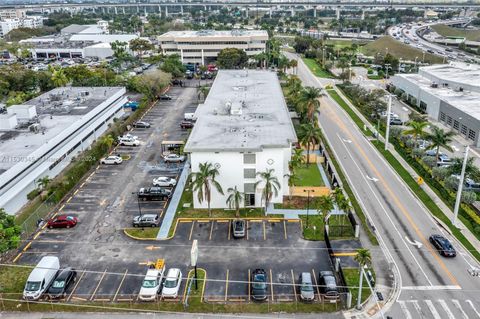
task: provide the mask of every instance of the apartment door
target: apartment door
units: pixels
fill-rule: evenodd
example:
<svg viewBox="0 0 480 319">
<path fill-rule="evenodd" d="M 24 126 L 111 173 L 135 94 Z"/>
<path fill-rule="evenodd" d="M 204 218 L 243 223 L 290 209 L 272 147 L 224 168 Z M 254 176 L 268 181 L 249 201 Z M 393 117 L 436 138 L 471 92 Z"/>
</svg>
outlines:
<svg viewBox="0 0 480 319">
<path fill-rule="evenodd" d="M 245 194 L 245 205 L 246 207 L 250 207 L 255 206 L 255 194 L 253 193 L 249 194 Z"/>
</svg>

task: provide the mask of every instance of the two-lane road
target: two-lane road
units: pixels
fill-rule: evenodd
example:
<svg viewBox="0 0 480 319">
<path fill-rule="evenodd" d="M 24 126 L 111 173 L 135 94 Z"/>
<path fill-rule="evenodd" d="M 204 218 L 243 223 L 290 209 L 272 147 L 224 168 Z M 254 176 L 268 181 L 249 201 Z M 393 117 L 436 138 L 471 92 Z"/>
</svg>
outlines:
<svg viewBox="0 0 480 319">
<path fill-rule="evenodd" d="M 396 302 L 389 312 L 394 318 L 475 318 L 480 319 L 479 309 L 480 299 L 478 292 L 480 288 L 480 278 L 470 276 L 466 271 L 474 262 L 470 256 L 466 254 L 456 241 L 446 234 L 453 242 L 459 252 L 457 258 L 447 259 L 440 256 L 429 243 L 428 238 L 432 233 L 446 233 L 435 222 L 425 208 L 411 192 L 369 141 L 363 135 L 344 111 L 332 100 L 328 96 L 321 98 L 321 107 L 320 124 L 336 157 L 348 178 L 352 188 L 362 207 L 376 229 L 389 260 L 394 262 L 400 274 L 399 283 L 401 290 Z M 299 60 L 298 67 L 298 75 L 306 86 L 321 87 L 320 81 L 312 75 L 304 63 Z M 293 54 L 285 53 L 291 58 L 295 58 Z"/>
</svg>

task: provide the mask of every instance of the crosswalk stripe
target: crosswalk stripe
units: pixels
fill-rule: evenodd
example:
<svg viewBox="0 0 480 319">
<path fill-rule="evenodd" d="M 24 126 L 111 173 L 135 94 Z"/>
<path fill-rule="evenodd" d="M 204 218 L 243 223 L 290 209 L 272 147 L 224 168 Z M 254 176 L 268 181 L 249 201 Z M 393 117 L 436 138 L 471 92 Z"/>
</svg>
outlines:
<svg viewBox="0 0 480 319">
<path fill-rule="evenodd" d="M 460 302 L 458 300 L 454 299 L 452 299 L 452 302 L 457 309 L 461 312 L 464 319 L 469 319 L 467 315 L 461 306 Z"/>
<path fill-rule="evenodd" d="M 455 317 L 449 308 L 447 304 L 444 299 L 439 299 L 438 301 L 444 310 L 447 315 L 449 319 L 456 319 Z"/>
<path fill-rule="evenodd" d="M 470 306 L 479 318 L 480 318 L 480 314 L 476 309 L 472 301 L 470 300 L 466 300 L 466 301 Z"/>
<path fill-rule="evenodd" d="M 412 319 L 412 317 L 405 303 L 405 301 L 398 301 L 398 302 L 400 305 L 400 307 L 405 316 L 406 319 Z"/>
<path fill-rule="evenodd" d="M 414 307 L 417 312 L 417 313 L 421 315 L 421 318 L 425 318 L 424 314 L 417 300 L 413 300 L 412 302 Z"/>
<path fill-rule="evenodd" d="M 440 315 L 439 314 L 435 308 L 432 301 L 430 300 L 425 300 L 425 302 L 427 305 L 430 311 L 435 319 L 441 319 Z"/>
</svg>

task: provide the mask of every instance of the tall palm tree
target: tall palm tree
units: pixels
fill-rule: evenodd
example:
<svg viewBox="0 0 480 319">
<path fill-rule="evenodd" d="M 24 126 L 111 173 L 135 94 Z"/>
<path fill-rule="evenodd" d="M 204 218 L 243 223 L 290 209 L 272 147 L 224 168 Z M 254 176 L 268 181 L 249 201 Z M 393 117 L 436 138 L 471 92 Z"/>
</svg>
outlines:
<svg viewBox="0 0 480 319">
<path fill-rule="evenodd" d="M 292 67 L 292 73 L 296 74 L 297 72 L 298 63 L 296 59 L 291 59 L 289 63 L 291 69 Z"/>
<path fill-rule="evenodd" d="M 115 140 L 111 134 L 109 134 L 104 136 L 103 136 L 100 141 L 102 144 L 106 146 L 108 152 L 109 151 L 110 151 L 112 147 Z"/>
<path fill-rule="evenodd" d="M 335 203 L 339 209 L 345 212 L 347 212 L 351 207 L 350 201 L 344 194 L 341 188 L 336 188 L 333 193 L 333 196 Z"/>
<path fill-rule="evenodd" d="M 314 145 L 319 143 L 321 138 L 322 132 L 321 134 L 321 129 L 317 127 L 310 123 L 306 123 L 308 124 L 303 124 L 300 126 L 299 133 L 299 139 L 300 143 L 307 146 L 307 165 L 311 164 L 310 163 L 310 148 L 311 150 L 311 147 L 313 152 Z"/>
<path fill-rule="evenodd" d="M 44 176 L 44 177 L 37 179 L 36 182 L 38 184 L 39 188 L 43 190 L 46 189 L 46 188 L 51 181 L 51 180 L 48 176 Z"/>
<path fill-rule="evenodd" d="M 268 206 L 271 201 L 273 196 L 277 196 L 281 186 L 276 176 L 274 176 L 274 169 L 268 169 L 263 172 L 257 172 L 257 176 L 261 179 L 255 183 L 255 189 L 258 185 L 263 184 L 262 199 L 265 203 L 265 215 L 267 214 L 267 210 Z"/>
<path fill-rule="evenodd" d="M 357 261 L 359 264 L 360 271 L 359 290 L 357 302 L 357 309 L 361 309 L 361 298 L 363 279 L 364 265 L 370 266 L 372 260 L 371 255 L 369 250 L 361 248 L 357 250 L 357 253 L 353 260 Z"/>
<path fill-rule="evenodd" d="M 326 218 L 329 212 L 333 210 L 334 208 L 334 200 L 332 196 L 330 195 L 323 195 L 318 197 L 316 201 L 317 203 L 317 209 L 323 216 L 325 224 L 326 222 Z"/>
<path fill-rule="evenodd" d="M 295 148 L 293 151 L 289 165 L 290 172 L 295 172 L 297 168 L 298 168 L 304 163 L 305 159 L 304 158 L 303 151 L 304 150 Z"/>
<path fill-rule="evenodd" d="M 315 122 L 316 115 L 320 110 L 320 103 L 319 99 L 322 95 L 321 89 L 313 87 L 306 87 L 300 94 L 300 101 L 307 116 L 311 123 Z"/>
<path fill-rule="evenodd" d="M 204 102 L 209 92 L 210 88 L 206 86 L 200 86 L 198 89 L 198 99 L 200 99 L 200 95 L 201 97 L 202 95 Z"/>
<path fill-rule="evenodd" d="M 191 173 L 192 180 L 191 183 L 193 191 L 197 192 L 197 198 L 201 204 L 205 199 L 207 201 L 208 207 L 209 216 L 211 216 L 211 207 L 210 209 L 212 185 L 220 194 L 224 195 L 223 190 L 221 186 L 215 179 L 218 174 L 219 174 L 218 169 L 215 168 L 211 162 L 207 162 L 199 164 L 199 171 Z"/>
<path fill-rule="evenodd" d="M 244 197 L 243 192 L 238 191 L 236 186 L 233 188 L 228 188 L 227 191 L 229 195 L 226 201 L 229 206 L 230 209 L 235 208 L 236 212 L 236 217 L 240 217 L 240 204 L 242 201 Z"/>
<path fill-rule="evenodd" d="M 50 67 L 49 69 L 52 74 L 51 79 L 52 82 L 55 87 L 62 87 L 68 84 L 69 80 L 65 73 L 63 68 L 59 67 Z"/>
<path fill-rule="evenodd" d="M 414 148 L 417 148 L 418 142 L 418 138 L 421 137 L 425 137 L 427 133 L 426 134 L 425 130 L 428 125 L 428 122 L 424 121 L 419 122 L 415 121 L 411 121 L 408 125 L 410 129 L 405 130 L 401 133 L 404 135 L 412 135 L 414 139 Z"/>
<path fill-rule="evenodd" d="M 438 162 L 439 157 L 440 147 L 444 147 L 446 149 L 450 151 L 453 151 L 449 144 L 452 140 L 452 136 L 455 134 L 452 131 L 446 132 L 442 129 L 436 126 L 432 126 L 432 131 L 427 137 L 431 142 L 432 144 L 427 148 L 430 149 L 436 149 L 436 162 Z"/>
</svg>

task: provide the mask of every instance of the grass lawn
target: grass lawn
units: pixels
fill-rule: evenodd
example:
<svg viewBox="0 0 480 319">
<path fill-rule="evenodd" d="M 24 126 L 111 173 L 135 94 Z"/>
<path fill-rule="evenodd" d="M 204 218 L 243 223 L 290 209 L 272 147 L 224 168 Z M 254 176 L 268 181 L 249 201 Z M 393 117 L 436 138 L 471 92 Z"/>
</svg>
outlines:
<svg viewBox="0 0 480 319">
<path fill-rule="evenodd" d="M 374 41 L 369 43 L 361 48 L 360 51 L 364 54 L 368 56 L 375 56 L 378 52 L 385 56 L 386 52 L 386 48 L 388 48 L 388 52 L 394 56 L 406 60 L 414 61 L 417 56 L 420 62 L 423 56 L 423 51 L 402 43 L 389 36 L 384 36 Z M 437 63 L 443 63 L 443 58 L 439 56 L 427 53 L 425 55 L 425 61 L 432 64 Z"/>
<path fill-rule="evenodd" d="M 143 228 L 143 229 L 139 227 L 140 228 L 131 228 L 125 229 L 125 232 L 134 237 L 136 237 L 146 239 L 156 239 L 159 229 L 158 227 L 147 227 Z"/>
<path fill-rule="evenodd" d="M 368 79 L 375 80 L 380 80 L 384 79 L 384 77 L 379 75 L 367 75 Z"/>
<path fill-rule="evenodd" d="M 344 278 L 345 276 L 346 283 L 352 295 L 352 307 L 355 307 L 358 299 L 359 285 L 359 268 L 343 268 Z M 371 294 L 368 284 L 364 278 L 362 286 L 362 292 L 361 301 L 364 302 Z M 375 274 L 371 268 L 370 271 L 375 279 Z"/>
<path fill-rule="evenodd" d="M 473 41 L 480 41 L 480 30 L 463 30 L 465 29 L 451 27 L 443 24 L 437 24 L 430 27 L 433 29 L 439 34 L 445 37 L 464 37 L 468 40 Z"/>
<path fill-rule="evenodd" d="M 321 67 L 314 59 L 308 58 L 302 58 L 302 59 L 315 76 L 317 76 L 323 78 L 334 78 L 333 75 Z"/>
<path fill-rule="evenodd" d="M 34 267 L 20 267 L 4 266 L 0 266 L 0 293 L 22 293 L 27 279 L 29 275 L 33 268 Z"/>
<path fill-rule="evenodd" d="M 312 163 L 308 165 L 305 165 L 297 169 L 297 179 L 295 185 L 296 186 L 323 186 L 325 185 L 317 165 L 314 163 Z"/>
<path fill-rule="evenodd" d="M 344 39 L 334 39 L 336 40 L 331 39 L 327 39 L 325 42 L 326 45 L 332 45 L 336 48 L 341 48 L 348 47 L 355 43 L 359 45 L 360 46 L 364 45 L 369 42 L 367 41 L 361 41 L 348 39 L 342 40 Z"/>
<path fill-rule="evenodd" d="M 303 225 L 303 235 L 306 240 L 324 241 L 324 227 L 323 216 L 317 215 L 308 215 L 308 229 L 307 226 L 307 215 L 300 215 Z M 352 239 L 354 236 L 354 231 L 349 221 L 347 216 L 331 216 L 329 219 L 330 230 L 329 233 L 330 234 L 329 238 L 334 239 Z M 342 236 L 332 236 L 332 232 L 338 233 L 342 232 Z M 313 212 L 317 213 L 315 208 L 310 208 L 312 213 Z M 344 226 L 340 232 L 340 227 L 334 227 L 337 226 Z"/>
</svg>

